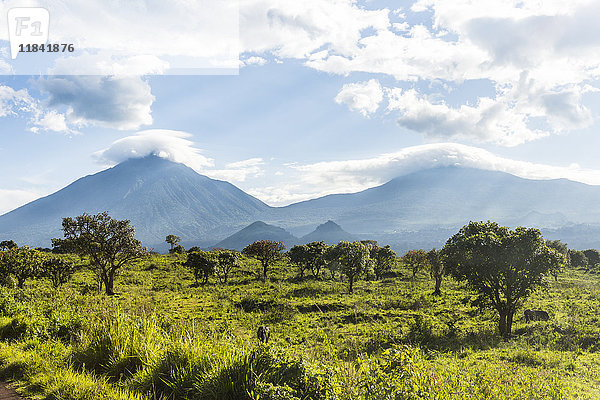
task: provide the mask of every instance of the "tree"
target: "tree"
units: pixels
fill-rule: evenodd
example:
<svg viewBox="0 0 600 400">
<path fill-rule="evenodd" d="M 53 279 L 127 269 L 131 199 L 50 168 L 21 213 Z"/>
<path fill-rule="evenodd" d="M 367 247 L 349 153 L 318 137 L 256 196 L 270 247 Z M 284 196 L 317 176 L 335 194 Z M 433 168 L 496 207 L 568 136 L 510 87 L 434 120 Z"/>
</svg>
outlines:
<svg viewBox="0 0 600 400">
<path fill-rule="evenodd" d="M 40 272 L 40 277 L 44 277 L 48 278 L 51 282 L 54 288 L 57 288 L 68 281 L 76 270 L 75 266 L 72 264 L 63 260 L 63 259 L 56 257 L 52 257 L 43 261 L 41 265 Z"/>
<path fill-rule="evenodd" d="M 583 253 L 587 259 L 588 261 L 588 270 L 593 270 L 598 268 L 600 263 L 600 252 L 597 251 L 599 250 L 593 249 L 587 249 L 589 250 L 584 250 Z"/>
<path fill-rule="evenodd" d="M 428 266 L 430 271 L 431 277 L 435 279 L 435 289 L 433 293 L 435 295 L 441 295 L 441 285 L 445 271 L 444 265 L 442 261 L 440 256 L 440 252 L 434 248 L 428 252 L 427 251 L 426 257 L 428 262 Z"/>
<path fill-rule="evenodd" d="M 299 276 L 302 280 L 304 277 L 304 273 L 309 267 L 309 257 L 308 250 L 306 245 L 295 245 L 289 250 L 288 255 L 289 258 L 292 263 L 295 264 L 298 269 Z"/>
<path fill-rule="evenodd" d="M 169 251 L 170 254 L 182 254 L 186 253 L 186 251 L 184 247 L 178 244 L 171 249 Z"/>
<path fill-rule="evenodd" d="M 562 272 L 564 268 L 569 265 L 569 256 L 568 258 L 569 250 L 567 245 L 559 240 L 547 240 L 546 244 L 549 248 L 553 249 L 562 255 L 563 260 L 562 260 L 561 264 L 554 268 L 549 271 L 549 272 L 554 278 L 556 282 L 558 279 L 558 274 Z"/>
<path fill-rule="evenodd" d="M 370 266 L 371 261 L 370 256 L 370 246 L 360 242 L 349 242 L 341 241 L 334 247 L 330 249 L 330 256 L 333 260 L 339 262 L 341 272 L 348 278 L 349 289 L 349 293 L 353 293 L 353 283 L 360 278 L 360 276 L 366 272 Z"/>
<path fill-rule="evenodd" d="M 165 241 L 171 245 L 170 252 L 171 253 L 172 253 L 175 246 L 178 245 L 181 239 L 181 237 L 175 235 L 169 234 L 171 235 L 167 235 Z"/>
<path fill-rule="evenodd" d="M 496 223 L 489 222 L 472 222 L 462 228 L 447 241 L 442 251 L 443 262 L 449 273 L 459 281 L 466 281 L 471 288 L 478 293 L 477 303 L 482 306 L 491 306 L 499 313 L 499 333 L 506 338 L 510 337 L 514 313 L 535 288 L 542 285 L 543 275 L 560 263 L 561 257 L 559 253 L 547 246 L 538 229 L 518 227 L 513 231 Z"/>
<path fill-rule="evenodd" d="M 373 261 L 373 270 L 375 274 L 376 279 L 379 280 L 387 272 L 391 271 L 393 265 L 396 259 L 396 253 L 391 249 L 389 245 L 382 247 L 376 245 L 371 248 L 370 255 Z"/>
<path fill-rule="evenodd" d="M 570 265 L 573 267 L 587 270 L 589 267 L 589 263 L 587 258 L 583 252 L 581 251 L 570 249 L 568 252 Z"/>
<path fill-rule="evenodd" d="M 324 256 L 329 247 L 325 242 L 319 241 L 321 242 L 313 242 L 303 245 L 297 245 L 292 247 L 289 252 L 290 261 L 298 266 L 300 277 L 303 278 L 305 270 L 309 269 L 314 277 L 318 278 L 325 263 Z"/>
<path fill-rule="evenodd" d="M 414 279 L 419 271 L 423 269 L 427 266 L 428 261 L 427 260 L 427 253 L 423 250 L 410 250 L 402 257 L 402 261 L 412 269 L 412 278 Z"/>
<path fill-rule="evenodd" d="M 3 280 L 6 280 L 9 274 L 13 275 L 17 281 L 18 288 L 23 288 L 25 281 L 30 278 L 34 278 L 38 276 L 40 272 L 40 267 L 43 260 L 43 254 L 26 246 L 20 247 L 13 247 L 8 250 L 3 251 L 0 255 L 0 268 L 3 275 Z"/>
<path fill-rule="evenodd" d="M 239 265 L 240 255 L 237 251 L 224 249 L 216 252 L 217 261 L 216 268 L 216 272 L 219 279 L 222 283 L 227 283 L 228 277 L 233 268 Z"/>
<path fill-rule="evenodd" d="M 106 294 L 114 295 L 114 279 L 119 269 L 125 265 L 146 255 L 147 251 L 142 246 L 140 241 L 134 238 L 135 228 L 131 226 L 129 220 L 117 220 L 110 217 L 106 211 L 95 215 L 83 214 L 74 219 L 70 217 L 63 218 L 62 226 L 64 234 L 64 239 L 53 239 L 53 247 L 61 247 L 79 255 L 89 257 L 90 266 L 104 285 Z"/>
<path fill-rule="evenodd" d="M 186 261 L 184 265 L 191 270 L 194 275 L 197 284 L 201 278 L 202 280 L 202 285 L 208 283 L 209 277 L 214 274 L 218 262 L 216 254 L 204 251 L 197 251 L 199 252 L 188 253 Z"/>
<path fill-rule="evenodd" d="M 255 258 L 260 261 L 263 272 L 263 279 L 266 279 L 269 267 L 282 258 L 283 256 L 282 252 L 285 250 L 285 246 L 280 242 L 268 240 L 259 240 L 247 246 L 243 249 L 243 253 L 247 255 Z"/>
<path fill-rule="evenodd" d="M 5 240 L 0 242 L 0 251 L 7 250 L 18 247 L 16 243 L 12 240 Z"/>
</svg>

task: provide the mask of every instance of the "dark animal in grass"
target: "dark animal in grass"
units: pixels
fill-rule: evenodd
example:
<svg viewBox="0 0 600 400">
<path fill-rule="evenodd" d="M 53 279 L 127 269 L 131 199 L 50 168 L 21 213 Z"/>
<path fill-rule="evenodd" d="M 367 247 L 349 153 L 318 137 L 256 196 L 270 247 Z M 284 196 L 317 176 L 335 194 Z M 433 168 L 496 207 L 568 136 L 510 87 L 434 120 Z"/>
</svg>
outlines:
<svg viewBox="0 0 600 400">
<path fill-rule="evenodd" d="M 542 310 L 528 310 L 530 309 L 524 311 L 526 322 L 535 321 L 547 321 L 549 320 L 549 316 L 547 312 Z"/>
<path fill-rule="evenodd" d="M 257 332 L 257 336 L 260 342 L 261 341 L 263 343 L 267 343 L 269 339 L 270 335 L 270 331 L 268 327 L 266 326 L 259 326 Z"/>
</svg>

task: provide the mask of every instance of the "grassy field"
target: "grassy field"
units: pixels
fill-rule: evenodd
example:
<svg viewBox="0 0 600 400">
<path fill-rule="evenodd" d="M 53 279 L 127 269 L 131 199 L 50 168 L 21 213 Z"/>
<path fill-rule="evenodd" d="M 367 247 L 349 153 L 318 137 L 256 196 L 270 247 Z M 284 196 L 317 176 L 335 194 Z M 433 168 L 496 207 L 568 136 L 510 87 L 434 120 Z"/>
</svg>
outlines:
<svg viewBox="0 0 600 400">
<path fill-rule="evenodd" d="M 497 335 L 497 318 L 492 311 L 471 307 L 471 294 L 461 285 L 447 278 L 443 283 L 441 296 L 432 295 L 434 282 L 423 274 L 411 279 L 411 272 L 400 264 L 382 281 L 358 281 L 353 294 L 348 294 L 345 281 L 298 279 L 292 265 L 278 264 L 267 281 L 258 280 L 259 264 L 247 258 L 226 285 L 211 280 L 206 286 L 196 286 L 192 274 L 181 265 L 185 255 L 154 255 L 123 270 L 116 283 L 117 296 L 100 294 L 93 274 L 85 268 L 75 274 L 72 281 L 56 291 L 45 280 L 27 282 L 24 289 L 0 288 L 0 378 L 11 380 L 28 396 L 50 399 L 496 399 L 600 399 L 600 280 L 594 275 L 570 270 L 547 282 L 549 287 L 537 291 L 525 302 L 525 307 L 549 311 L 551 321 L 526 323 L 520 311 L 513 327 L 514 337 L 505 342 Z M 256 340 L 256 328 L 268 324 L 272 338 L 267 346 Z"/>
</svg>

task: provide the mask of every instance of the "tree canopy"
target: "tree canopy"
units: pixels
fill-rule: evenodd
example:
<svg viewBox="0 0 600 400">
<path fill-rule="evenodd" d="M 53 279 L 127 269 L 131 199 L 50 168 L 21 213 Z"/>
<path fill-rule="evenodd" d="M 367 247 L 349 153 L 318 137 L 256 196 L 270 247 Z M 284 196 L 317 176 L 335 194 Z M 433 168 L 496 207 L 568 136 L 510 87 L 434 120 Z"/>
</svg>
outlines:
<svg viewBox="0 0 600 400">
<path fill-rule="evenodd" d="M 247 246 L 243 249 L 243 253 L 253 257 L 260 261 L 262 266 L 263 272 L 262 276 L 266 279 L 269 267 L 282 258 L 283 256 L 282 252 L 285 250 L 285 246 L 280 242 L 268 240 L 259 240 Z"/>
<path fill-rule="evenodd" d="M 170 234 L 166 236 L 165 242 L 167 242 L 171 246 L 170 250 L 172 253 L 172 251 L 177 244 L 179 244 L 181 237 L 171 234 Z"/>
<path fill-rule="evenodd" d="M 52 239 L 54 247 L 63 248 L 80 255 L 89 257 L 90 266 L 95 270 L 101 282 L 105 287 L 106 294 L 110 295 L 114 294 L 114 278 L 118 270 L 124 265 L 142 257 L 147 254 L 146 249 L 142 247 L 141 242 L 134 237 L 135 229 L 128 220 L 116 220 L 109 216 L 106 211 L 95 215 L 83 214 L 74 219 L 70 217 L 63 218 L 62 227 L 64 234 L 64 239 Z"/>
<path fill-rule="evenodd" d="M 373 261 L 373 269 L 376 279 L 380 279 L 385 273 L 391 271 L 392 267 L 396 260 L 396 253 L 391 249 L 389 245 L 382 247 L 376 245 L 371 247 L 370 254 Z"/>
<path fill-rule="evenodd" d="M 312 274 L 315 278 L 319 277 L 322 269 L 325 264 L 325 260 L 324 256 L 329 247 L 325 242 L 319 241 L 321 242 L 313 242 L 306 244 L 293 246 L 290 250 L 288 254 L 290 261 L 294 263 L 298 268 L 301 278 L 303 278 L 305 270 L 310 270 Z"/>
<path fill-rule="evenodd" d="M 442 251 L 443 262 L 448 271 L 455 279 L 466 282 L 478 295 L 478 304 L 492 307 L 499 313 L 499 332 L 505 337 L 510 336 L 514 313 L 535 288 L 541 285 L 544 275 L 561 262 L 561 254 L 547 246 L 538 229 L 520 227 L 513 230 L 489 221 L 487 222 L 472 222 L 465 226 L 448 240 Z"/>
<path fill-rule="evenodd" d="M 371 266 L 370 249 L 370 245 L 359 242 L 350 242 L 342 241 L 332 248 L 329 251 L 328 259 L 334 262 L 338 262 L 340 266 L 340 272 L 348 278 L 349 293 L 353 292 L 353 283 L 360 278 L 360 276 L 367 272 Z"/>
<path fill-rule="evenodd" d="M 423 269 L 428 265 L 427 254 L 424 250 L 420 249 L 418 250 L 410 250 L 402 257 L 402 261 L 411 268 L 412 272 L 412 278 L 414 279 L 417 273 Z"/>
</svg>

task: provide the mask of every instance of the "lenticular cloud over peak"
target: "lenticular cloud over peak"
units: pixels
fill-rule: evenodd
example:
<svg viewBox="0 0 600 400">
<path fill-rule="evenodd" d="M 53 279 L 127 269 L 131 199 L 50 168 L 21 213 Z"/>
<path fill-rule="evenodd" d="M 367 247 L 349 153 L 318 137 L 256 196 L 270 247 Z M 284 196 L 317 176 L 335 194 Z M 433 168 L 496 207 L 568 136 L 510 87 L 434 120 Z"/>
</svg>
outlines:
<svg viewBox="0 0 600 400">
<path fill-rule="evenodd" d="M 510 159 L 498 156 L 484 149 L 455 143 L 436 143 L 409 147 L 396 152 L 383 154 L 370 158 L 339 161 L 328 161 L 291 167 L 300 172 L 300 180 L 306 184 L 323 189 L 322 195 L 336 193 L 346 193 L 359 191 L 382 184 L 394 178 L 421 170 L 431 168 L 452 166 L 504 172 L 524 178 L 541 180 L 564 178 L 594 185 L 600 185 L 600 171 L 580 168 L 577 164 L 565 167 L 540 164 Z"/>
<path fill-rule="evenodd" d="M 102 164 L 112 165 L 117 164 L 131 158 L 141 158 L 151 155 L 155 155 L 178 163 L 182 163 L 196 170 L 201 170 L 206 167 L 210 167 L 214 165 L 213 160 L 202 155 L 202 151 L 194 147 L 194 143 L 189 139 L 192 135 L 189 133 L 181 131 L 157 129 L 140 131 L 133 135 L 115 141 L 108 148 L 94 153 L 94 157 Z"/>
</svg>

